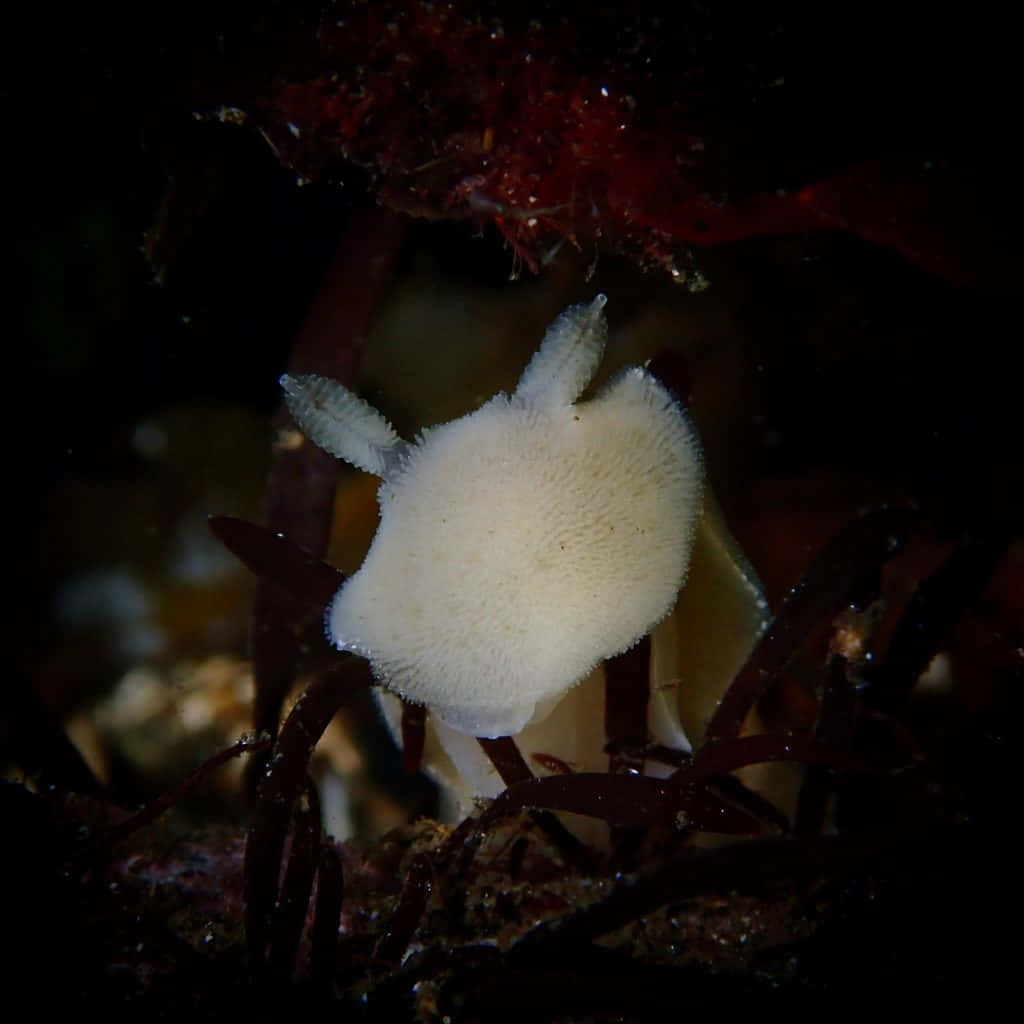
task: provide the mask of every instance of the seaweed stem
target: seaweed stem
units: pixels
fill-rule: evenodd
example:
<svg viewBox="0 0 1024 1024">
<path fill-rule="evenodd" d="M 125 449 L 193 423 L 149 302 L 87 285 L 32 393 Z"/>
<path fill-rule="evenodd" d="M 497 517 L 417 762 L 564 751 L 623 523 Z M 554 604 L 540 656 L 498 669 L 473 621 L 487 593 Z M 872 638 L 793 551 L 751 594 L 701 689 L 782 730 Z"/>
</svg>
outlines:
<svg viewBox="0 0 1024 1024">
<path fill-rule="evenodd" d="M 269 749 L 271 742 L 269 735 L 264 734 L 257 737 L 243 736 L 236 743 L 206 760 L 181 782 L 170 790 L 108 829 L 98 838 L 105 843 L 117 843 L 154 821 L 169 809 L 182 801 L 200 785 L 209 775 L 228 761 L 245 753 L 259 753 Z"/>
<path fill-rule="evenodd" d="M 904 545 L 906 533 L 919 518 L 916 512 L 906 508 L 884 507 L 869 512 L 837 534 L 815 558 L 800 580 L 788 594 L 777 616 L 717 706 L 708 724 L 702 749 L 737 737 L 748 714 L 765 693 L 814 626 L 827 615 L 834 615 L 852 596 L 863 592 L 865 580 L 875 579 L 880 566 Z"/>
<path fill-rule="evenodd" d="M 338 709 L 371 682 L 366 663 L 361 659 L 347 656 L 335 671 L 325 672 L 313 681 L 296 703 L 282 727 L 260 789 L 255 818 L 247 836 L 245 858 L 245 923 L 250 962 L 255 972 L 266 957 L 270 942 L 277 932 L 279 917 L 275 911 L 285 841 L 294 808 L 305 790 L 309 760 L 316 744 Z M 275 938 L 276 955 L 284 958 L 286 950 Z M 304 894 L 296 893 L 290 898 L 308 900 L 309 892 L 306 886 Z"/>
</svg>

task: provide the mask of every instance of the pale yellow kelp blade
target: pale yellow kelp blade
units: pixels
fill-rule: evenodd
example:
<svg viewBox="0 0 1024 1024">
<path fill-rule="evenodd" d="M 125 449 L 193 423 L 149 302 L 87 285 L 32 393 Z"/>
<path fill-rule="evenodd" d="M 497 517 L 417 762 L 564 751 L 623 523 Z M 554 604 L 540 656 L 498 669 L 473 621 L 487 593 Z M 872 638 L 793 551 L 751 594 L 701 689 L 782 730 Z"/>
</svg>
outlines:
<svg viewBox="0 0 1024 1024">
<path fill-rule="evenodd" d="M 656 740 L 671 746 L 679 746 L 676 726 L 695 747 L 702 740 L 708 719 L 771 620 L 758 577 L 731 534 L 713 496 L 706 491 L 693 547 L 687 580 L 670 615 L 653 631 L 651 645 L 651 706 L 650 723 Z"/>
</svg>

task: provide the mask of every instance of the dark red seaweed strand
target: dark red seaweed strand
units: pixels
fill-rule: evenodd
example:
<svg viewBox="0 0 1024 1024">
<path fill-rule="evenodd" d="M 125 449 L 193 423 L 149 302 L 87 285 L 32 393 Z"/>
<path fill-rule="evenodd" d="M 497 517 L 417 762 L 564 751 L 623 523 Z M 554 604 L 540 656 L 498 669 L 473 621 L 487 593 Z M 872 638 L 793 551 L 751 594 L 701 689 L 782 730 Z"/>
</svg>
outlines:
<svg viewBox="0 0 1024 1024">
<path fill-rule="evenodd" d="M 827 662 L 820 712 L 814 735 L 821 743 L 838 750 L 848 750 L 852 746 L 855 731 L 858 706 L 858 697 L 850 675 L 850 666 L 846 658 L 834 653 Z"/>
<path fill-rule="evenodd" d="M 337 849 L 331 841 L 321 843 L 317 868 L 315 913 L 311 939 L 311 975 L 314 986 L 322 993 L 328 994 L 337 968 L 337 959 L 340 917 L 344 893 L 344 878 L 342 861 Z"/>
<path fill-rule="evenodd" d="M 732 775 L 722 775 L 714 781 L 714 789 L 726 800 L 743 810 L 754 818 L 784 834 L 791 830 L 791 823 L 785 813 L 767 798 L 744 785 L 743 781 Z"/>
<path fill-rule="evenodd" d="M 313 614 L 320 616 L 345 579 L 343 574 L 312 555 L 286 537 L 267 528 L 232 516 L 214 515 L 208 518 L 209 527 L 216 537 L 249 569 L 260 579 L 278 586 L 292 599 Z"/>
<path fill-rule="evenodd" d="M 304 604 L 298 604 L 276 586 L 266 583 L 258 584 L 253 600 L 249 643 L 254 675 L 253 714 L 254 729 L 276 735 L 285 696 L 295 680 L 297 661 L 304 645 L 316 642 L 316 633 L 323 634 Z M 250 803 L 256 799 L 267 765 L 267 754 L 251 761 L 245 776 L 245 792 Z"/>
<path fill-rule="evenodd" d="M 343 575 L 279 533 L 235 517 L 219 515 L 210 517 L 209 525 L 214 535 L 262 581 L 255 599 L 257 606 L 273 607 L 274 614 L 254 611 L 251 641 L 254 669 L 257 662 L 261 665 L 264 679 L 288 679 L 292 684 L 299 655 L 298 642 L 326 648 L 322 620 L 325 607 L 343 581 Z M 272 737 L 276 730 L 280 707 L 276 685 L 263 690 L 257 685 L 254 701 L 254 721 Z M 256 758 L 247 773 L 249 790 L 256 788 L 265 767 L 265 758 Z M 263 698 L 269 693 L 273 698 L 268 702 Z"/>
<path fill-rule="evenodd" d="M 308 910 L 316 868 L 318 863 L 321 838 L 319 801 L 312 780 L 307 777 L 305 794 L 295 803 L 291 831 L 291 841 L 288 847 L 288 861 L 277 904 L 267 958 L 270 976 L 286 982 L 294 973 L 296 956 Z"/>
<path fill-rule="evenodd" d="M 892 711 L 904 702 L 951 628 L 970 604 L 978 599 L 1005 553 L 1012 535 L 1008 532 L 967 542 L 956 550 L 945 562 L 920 584 L 893 635 L 883 665 L 874 674 L 864 695 L 866 701 L 884 711 Z"/>
<path fill-rule="evenodd" d="M 262 752 L 271 746 L 270 737 L 262 736 L 257 738 L 243 737 L 230 747 L 210 757 L 176 786 L 103 833 L 100 838 L 106 842 L 117 842 L 160 817 L 163 813 L 183 800 L 199 786 L 212 773 L 228 761 L 245 753 Z"/>
<path fill-rule="evenodd" d="M 677 770 L 665 781 L 669 786 L 682 788 L 703 783 L 751 764 L 779 761 L 792 761 L 804 764 L 822 764 L 837 769 L 864 773 L 876 770 L 851 754 L 829 747 L 810 737 L 796 735 L 760 734 L 739 738 L 710 747 L 702 747 L 691 764 Z"/>
<path fill-rule="evenodd" d="M 815 731 L 815 739 L 835 749 L 848 751 L 852 745 L 857 709 L 857 696 L 847 674 L 848 661 L 840 655 L 832 655 L 826 665 L 826 677 L 821 700 L 821 709 Z M 833 786 L 833 773 L 827 766 L 815 764 L 807 766 L 801 787 L 793 827 L 795 833 L 805 835 L 819 833 L 823 824 L 828 798 Z"/>
<path fill-rule="evenodd" d="M 317 372 L 352 387 L 371 317 L 387 284 L 405 236 L 406 219 L 370 202 L 354 211 L 295 340 L 287 369 L 292 374 Z M 325 554 L 329 535 L 339 462 L 312 444 L 276 444 L 265 492 L 265 519 L 271 533 L 282 533 L 315 559 Z M 296 611 L 293 601 L 260 578 L 254 600 L 251 624 L 251 643 L 255 686 L 254 728 L 275 734 L 284 699 L 294 680 L 294 672 L 305 638 L 292 627 Z M 289 425 L 290 420 L 282 405 L 274 421 L 279 430 Z M 248 783 L 252 793 L 259 787 L 259 772 L 249 772 Z"/>
<path fill-rule="evenodd" d="M 422 764 L 427 710 L 425 706 L 414 704 L 402 699 L 401 729 L 403 770 L 410 774 L 417 772 Z"/>
<path fill-rule="evenodd" d="M 500 737 L 498 738 L 478 738 L 478 743 L 492 763 L 506 786 L 533 778 L 533 774 L 515 743 L 510 737 Z"/>
<path fill-rule="evenodd" d="M 533 774 L 514 741 L 509 737 L 491 738 L 478 738 L 479 744 L 493 764 L 507 787 L 520 783 L 536 781 Z M 585 871 L 593 868 L 592 860 L 585 846 L 555 817 L 542 810 L 532 812 L 531 816 L 535 822 L 557 846 L 568 862 Z M 483 837 L 479 835 L 473 839 L 467 838 L 464 852 L 460 857 L 460 867 L 465 868 Z"/>
<path fill-rule="evenodd" d="M 910 509 L 885 507 L 868 513 L 835 536 L 816 557 L 797 585 L 788 594 L 777 616 L 718 705 L 709 722 L 703 745 L 707 747 L 737 737 L 747 715 L 764 694 L 814 626 L 824 619 L 833 615 L 855 595 L 865 591 L 865 581 L 875 579 L 880 566 L 903 545 L 905 534 L 919 517 Z"/>
<path fill-rule="evenodd" d="M 278 877 L 284 850 L 284 834 L 278 842 L 278 829 L 265 824 L 259 833 L 254 826 L 247 835 L 245 849 L 245 931 L 251 974 L 255 981 L 265 974 L 265 960 L 269 947 L 273 909 L 276 902 Z"/>
<path fill-rule="evenodd" d="M 338 670 L 318 676 L 299 698 L 282 727 L 263 778 L 253 823 L 247 836 L 245 860 L 245 919 L 248 950 L 254 970 L 264 961 L 271 933 L 285 839 L 294 807 L 304 790 L 309 762 L 313 749 L 337 710 L 357 692 L 371 683 L 367 665 L 362 659 L 348 657 Z"/>
<path fill-rule="evenodd" d="M 727 804 L 696 786 L 684 792 L 667 781 L 644 776 L 624 775 L 614 776 L 603 773 L 581 773 L 568 776 L 554 775 L 515 784 L 493 801 L 481 818 L 481 826 L 525 807 L 571 812 L 603 820 L 613 826 L 632 827 L 693 825 L 704 830 L 743 835 L 757 834 L 760 830 L 760 822 L 743 811 Z"/>
<path fill-rule="evenodd" d="M 690 763 L 693 757 L 691 753 L 678 750 L 659 744 L 647 744 L 644 751 L 645 759 L 653 760 L 663 764 L 678 768 Z"/>
<path fill-rule="evenodd" d="M 421 919 L 433 887 L 433 868 L 427 854 L 419 853 L 412 858 L 397 906 L 374 950 L 374 960 L 385 966 L 397 965 L 405 952 Z"/>
<path fill-rule="evenodd" d="M 636 751 L 642 751 L 647 739 L 647 706 L 649 694 L 650 636 L 644 638 L 631 649 L 605 662 L 605 734 L 612 752 L 608 770 L 613 774 L 643 771 L 643 755 Z"/>
</svg>

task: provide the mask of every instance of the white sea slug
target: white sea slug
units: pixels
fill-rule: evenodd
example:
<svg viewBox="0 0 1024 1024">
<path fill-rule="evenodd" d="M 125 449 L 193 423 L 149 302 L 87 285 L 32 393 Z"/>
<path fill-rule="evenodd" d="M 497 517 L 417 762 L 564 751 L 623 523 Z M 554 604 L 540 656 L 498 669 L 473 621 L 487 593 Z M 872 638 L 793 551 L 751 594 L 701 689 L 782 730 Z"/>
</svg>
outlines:
<svg viewBox="0 0 1024 1024">
<path fill-rule="evenodd" d="M 702 464 L 695 429 L 670 391 L 642 367 L 627 368 L 588 401 L 577 401 L 600 364 L 606 340 L 603 294 L 590 303 L 569 308 L 553 323 L 511 395 L 499 393 L 471 414 L 424 431 L 414 442 L 403 442 L 379 412 L 335 382 L 318 376 L 282 377 L 288 408 L 304 433 L 324 450 L 380 477 L 380 526 L 361 568 L 343 584 L 326 612 L 326 631 L 331 644 L 368 658 L 378 682 L 394 694 L 427 707 L 447 755 L 458 764 L 462 737 L 512 736 L 545 720 L 563 697 L 606 659 L 631 647 L 669 615 L 685 580 L 702 507 Z M 603 729 L 588 741 L 600 752 Z"/>
</svg>

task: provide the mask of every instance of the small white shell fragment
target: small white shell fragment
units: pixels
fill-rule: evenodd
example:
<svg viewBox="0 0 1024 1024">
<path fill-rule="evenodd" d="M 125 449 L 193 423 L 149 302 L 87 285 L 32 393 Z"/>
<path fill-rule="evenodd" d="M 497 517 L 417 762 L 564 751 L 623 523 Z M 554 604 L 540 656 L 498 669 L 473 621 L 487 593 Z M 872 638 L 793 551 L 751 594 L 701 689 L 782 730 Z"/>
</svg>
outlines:
<svg viewBox="0 0 1024 1024">
<path fill-rule="evenodd" d="M 501 393 L 467 416 L 424 431 L 413 444 L 402 442 L 379 413 L 335 383 L 318 378 L 286 378 L 287 401 L 299 425 L 318 445 L 355 465 L 381 475 L 379 528 L 362 567 L 342 586 L 327 612 L 327 635 L 335 646 L 367 657 L 381 685 L 412 702 L 423 704 L 449 728 L 468 736 L 514 735 L 606 659 L 632 646 L 668 614 L 685 579 L 701 501 L 702 470 L 698 440 L 689 419 L 668 390 L 643 368 L 628 368 L 590 401 L 576 402 L 601 362 L 606 334 L 603 297 L 568 310 L 554 322 L 511 397 Z"/>
</svg>

